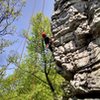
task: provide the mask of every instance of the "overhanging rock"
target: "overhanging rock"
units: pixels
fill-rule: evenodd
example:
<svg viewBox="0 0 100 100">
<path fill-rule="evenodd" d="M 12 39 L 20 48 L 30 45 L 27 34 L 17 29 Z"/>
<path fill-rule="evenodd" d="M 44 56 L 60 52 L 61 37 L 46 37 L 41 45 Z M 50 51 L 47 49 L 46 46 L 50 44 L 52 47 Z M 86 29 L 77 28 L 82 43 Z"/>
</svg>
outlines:
<svg viewBox="0 0 100 100">
<path fill-rule="evenodd" d="M 57 70 L 59 74 L 60 74 L 67 80 L 68 80 L 73 89 L 72 94 L 71 96 L 75 96 L 85 98 L 100 98 L 100 0 L 55 0 L 54 12 L 52 16 L 52 23 L 51 27 L 54 38 L 54 42 L 53 45 L 54 45 L 53 52 L 54 58 L 56 62 L 57 66 Z M 66 84 L 64 87 L 65 90 L 66 86 Z M 66 95 L 66 90 L 65 93 Z"/>
</svg>

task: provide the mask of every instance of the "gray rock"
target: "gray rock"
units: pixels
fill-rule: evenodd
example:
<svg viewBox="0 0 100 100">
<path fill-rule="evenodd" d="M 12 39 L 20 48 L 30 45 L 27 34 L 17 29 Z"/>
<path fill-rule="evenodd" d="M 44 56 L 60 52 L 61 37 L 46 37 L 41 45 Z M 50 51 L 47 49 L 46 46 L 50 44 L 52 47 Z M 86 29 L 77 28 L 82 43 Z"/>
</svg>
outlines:
<svg viewBox="0 0 100 100">
<path fill-rule="evenodd" d="M 63 100 L 68 100 L 68 98 L 72 97 L 76 97 L 81 99 L 76 99 L 77 100 L 81 100 L 85 98 L 87 98 L 84 100 L 100 100 L 100 99 L 94 99 L 96 98 L 100 98 L 100 0 L 56 0 L 55 3 L 54 12 L 52 16 L 52 24 L 51 24 L 53 36 L 54 36 L 54 43 L 53 41 L 54 49 L 54 53 L 53 51 L 54 58 L 58 67 L 56 69 L 58 68 L 59 69 L 58 73 L 62 75 L 67 81 L 67 82 L 65 81 L 63 88 L 65 95 L 63 98 Z M 68 82 L 69 82 L 72 91 L 70 92 L 67 87 Z M 93 99 L 86 99 L 88 98 L 95 98 Z M 69 93 L 69 97 L 68 96 Z"/>
</svg>

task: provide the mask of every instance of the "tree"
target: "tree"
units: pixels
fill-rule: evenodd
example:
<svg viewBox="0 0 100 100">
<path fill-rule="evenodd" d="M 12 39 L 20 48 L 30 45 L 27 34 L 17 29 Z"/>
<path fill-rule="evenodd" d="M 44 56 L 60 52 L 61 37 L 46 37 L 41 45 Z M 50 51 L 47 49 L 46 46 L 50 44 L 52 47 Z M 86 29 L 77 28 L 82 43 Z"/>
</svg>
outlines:
<svg viewBox="0 0 100 100">
<path fill-rule="evenodd" d="M 0 55 L 2 55 L 4 51 L 5 47 L 7 47 L 13 44 L 13 42 L 5 38 L 6 35 L 10 35 L 14 33 L 15 33 L 15 29 L 13 25 L 13 24 L 18 18 L 21 14 L 22 7 L 25 5 L 25 1 L 23 0 L 0 0 Z M 3 96 L 4 90 L 6 94 L 8 90 L 9 92 L 8 86 L 10 89 L 10 85 L 6 85 L 8 84 L 12 84 L 8 82 L 11 81 L 11 80 L 5 78 L 6 71 L 7 69 L 7 65 L 8 67 L 10 63 L 11 59 L 11 58 L 9 59 L 10 61 L 6 62 L 8 63 L 4 65 L 3 66 L 0 61 L 0 65 L 0 100 L 7 100 L 3 98 L 4 96 L 4 94 Z M 7 80 L 8 80 L 10 81 L 7 82 Z M 15 59 L 14 57 L 13 61 Z"/>
<path fill-rule="evenodd" d="M 9 41 L 9 40 L 4 39 L 4 36 L 7 35 L 15 33 L 15 28 L 14 27 L 16 26 L 13 26 L 14 21 L 18 19 L 18 18 L 21 14 L 22 7 L 25 5 L 25 1 L 23 0 L 0 0 L 0 53 L 2 53 L 3 49 L 8 46 L 11 45 L 11 42 L 6 42 Z"/>
<path fill-rule="evenodd" d="M 62 92 L 60 86 L 61 82 L 62 84 L 63 78 L 59 75 L 57 74 L 55 69 L 55 65 L 53 61 L 52 55 L 50 51 L 45 49 L 44 44 L 42 41 L 41 33 L 41 29 L 46 31 L 50 36 L 50 22 L 48 18 L 47 18 L 40 13 L 35 16 L 33 16 L 32 21 L 32 31 L 29 35 L 28 38 L 27 51 L 28 51 L 27 55 L 24 56 L 24 58 L 19 66 L 18 67 L 16 63 L 16 69 L 13 74 L 14 75 L 11 75 L 6 78 L 3 77 L 1 81 L 0 93 L 1 95 L 0 99 L 7 100 L 52 100 L 62 97 Z M 54 90 L 53 92 L 51 89 L 51 84 Z M 13 58 L 11 56 L 10 60 L 11 62 Z M 45 26 L 45 29 L 43 29 L 43 26 Z M 16 61 L 16 60 L 17 59 L 13 60 Z M 56 98 L 55 97 L 56 95 Z"/>
<path fill-rule="evenodd" d="M 13 27 L 11 26 L 12 24 L 18 17 L 19 16 L 23 6 L 24 6 L 24 1 L 20 0 L 0 0 L 0 36 L 2 36 L 8 34 L 12 34 L 13 30 Z"/>
<path fill-rule="evenodd" d="M 40 13 L 37 14 L 37 15 L 32 18 L 32 34 L 30 34 L 28 45 L 28 50 L 30 57 L 34 58 L 32 57 L 35 57 L 32 55 L 36 55 L 35 58 L 36 56 L 35 61 L 36 61 L 35 65 L 38 64 L 36 65 L 41 67 L 39 67 L 39 71 L 41 68 L 41 73 L 42 71 L 46 79 L 46 83 L 47 82 L 52 94 L 53 94 L 54 100 L 57 100 L 56 89 L 52 80 L 52 76 L 53 78 L 54 76 L 53 74 L 55 73 L 56 74 L 55 70 L 54 72 L 54 67 L 55 65 L 53 61 L 52 53 L 48 50 L 46 50 L 46 49 L 41 36 L 41 34 L 44 30 L 50 37 L 51 34 L 50 23 L 49 19 L 42 14 Z"/>
<path fill-rule="evenodd" d="M 15 27 L 14 29 L 15 26 L 13 24 L 18 18 L 21 14 L 21 11 L 24 5 L 25 5 L 25 1 L 23 0 L 0 0 L 0 55 L 3 55 L 4 52 L 6 47 L 12 46 L 11 45 L 15 42 L 10 40 L 10 39 L 5 38 L 6 35 L 10 35 L 14 33 L 15 33 Z M 0 64 L 0 67 L 4 67 L 6 71 L 7 66 L 11 63 L 7 62 L 8 63 L 4 65 Z M 3 68 L 0 69 L 1 71 L 2 69 Z"/>
</svg>

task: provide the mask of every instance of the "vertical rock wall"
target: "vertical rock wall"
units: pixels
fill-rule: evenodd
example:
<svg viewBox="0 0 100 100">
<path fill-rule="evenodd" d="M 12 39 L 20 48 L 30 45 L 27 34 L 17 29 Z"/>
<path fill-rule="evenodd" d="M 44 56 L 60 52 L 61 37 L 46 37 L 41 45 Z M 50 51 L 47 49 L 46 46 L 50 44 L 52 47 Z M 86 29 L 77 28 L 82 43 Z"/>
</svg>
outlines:
<svg viewBox="0 0 100 100">
<path fill-rule="evenodd" d="M 54 46 L 53 51 L 54 58 L 57 65 L 57 69 L 58 73 L 62 75 L 65 79 L 69 81 L 70 85 L 71 85 L 70 96 L 76 96 L 80 98 L 92 98 L 100 98 L 100 0 L 55 0 L 54 10 L 54 14 L 52 16 L 52 32 L 54 37 L 54 41 L 53 46 Z M 63 89 L 65 93 L 66 96 L 68 92 L 66 89 L 68 88 L 66 81 L 63 85 Z"/>
</svg>

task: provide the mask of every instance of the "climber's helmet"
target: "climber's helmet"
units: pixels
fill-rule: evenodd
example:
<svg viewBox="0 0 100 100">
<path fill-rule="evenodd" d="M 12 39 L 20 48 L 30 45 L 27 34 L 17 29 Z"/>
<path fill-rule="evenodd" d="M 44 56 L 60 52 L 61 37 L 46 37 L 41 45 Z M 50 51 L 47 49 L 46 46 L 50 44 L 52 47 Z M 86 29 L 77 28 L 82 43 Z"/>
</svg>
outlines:
<svg viewBox="0 0 100 100">
<path fill-rule="evenodd" d="M 46 33 L 44 32 L 42 32 L 42 37 L 45 38 L 46 37 Z"/>
</svg>

